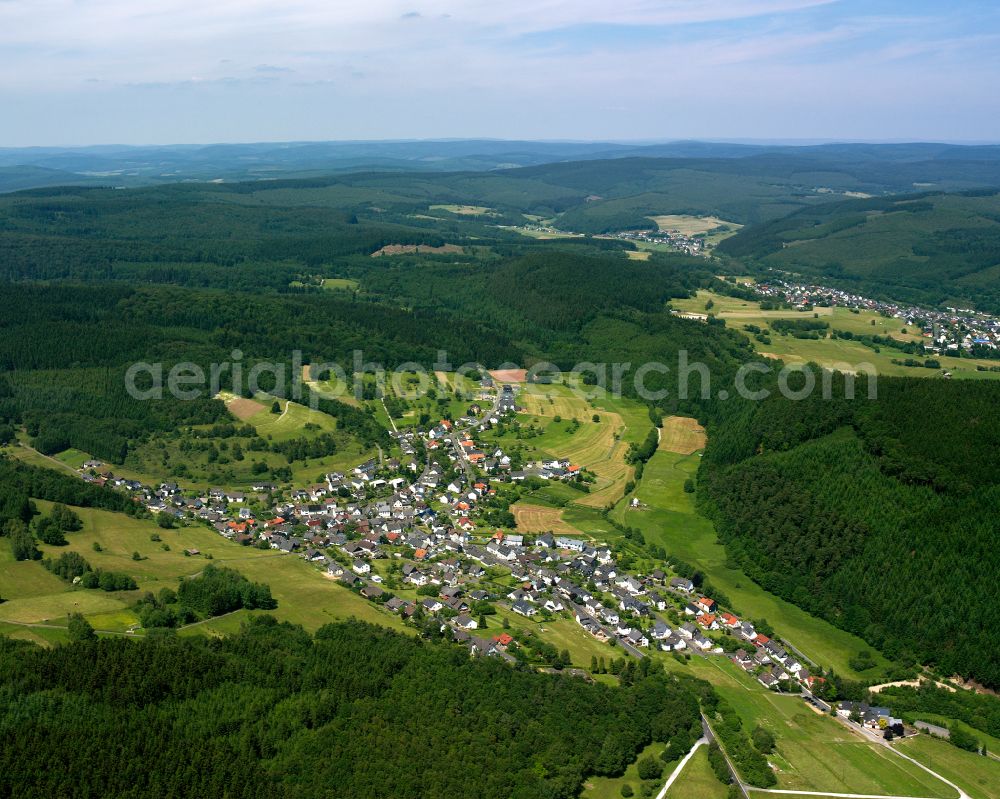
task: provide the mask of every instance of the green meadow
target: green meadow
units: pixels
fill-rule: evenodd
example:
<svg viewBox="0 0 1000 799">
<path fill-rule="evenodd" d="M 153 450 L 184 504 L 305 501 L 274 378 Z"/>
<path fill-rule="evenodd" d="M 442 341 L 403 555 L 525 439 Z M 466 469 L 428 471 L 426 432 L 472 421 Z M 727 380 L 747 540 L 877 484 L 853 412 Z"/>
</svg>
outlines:
<svg viewBox="0 0 1000 799">
<path fill-rule="evenodd" d="M 176 586 L 178 579 L 198 574 L 208 562 L 236 569 L 250 580 L 269 584 L 279 605 L 272 615 L 314 630 L 329 622 L 353 617 L 401 629 L 400 620 L 328 578 L 317 567 L 296 557 L 234 544 L 201 524 L 164 530 L 151 521 L 89 508 L 76 508 L 83 522 L 83 530 L 68 534 L 68 547 L 39 546 L 45 557 L 57 557 L 63 551 L 78 551 L 93 567 L 128 573 L 138 582 L 138 591 L 108 592 L 71 586 L 46 570 L 39 561 L 13 562 L 8 546 L 0 544 L 0 595 L 8 601 L 0 605 L 0 623 L 65 625 L 67 613 L 81 612 L 96 629 L 123 633 L 139 621 L 130 608 L 143 593 Z M 243 612 L 193 625 L 189 632 L 217 633 L 237 629 Z M 51 503 L 38 501 L 39 509 L 46 513 Z M 199 555 L 187 556 L 184 551 L 197 549 Z M 132 560 L 135 552 L 139 552 L 140 560 Z M 94 551 L 95 542 L 102 551 Z"/>
<path fill-rule="evenodd" d="M 923 734 L 897 743 L 896 747 L 903 753 L 934 770 L 966 791 L 972 799 L 1000 799 L 1000 761 L 991 757 L 986 757 L 961 750 L 944 741 L 928 735 Z"/>
<path fill-rule="evenodd" d="M 706 658 L 695 655 L 683 666 L 670 656 L 663 660 L 669 669 L 687 671 L 711 682 L 719 693 L 740 716 L 745 730 L 750 732 L 759 724 L 771 730 L 777 742 L 777 749 L 767 758 L 775 770 L 779 789 L 950 798 L 956 794 L 953 790 L 919 768 L 894 755 L 885 747 L 868 741 L 836 719 L 812 709 L 800 697 L 766 690 L 750 676 L 724 658 Z"/>
<path fill-rule="evenodd" d="M 686 765 L 666 794 L 667 799 L 726 799 L 729 789 L 718 780 L 709 763 L 708 756 L 708 749 L 704 746 L 699 748 Z"/>
</svg>

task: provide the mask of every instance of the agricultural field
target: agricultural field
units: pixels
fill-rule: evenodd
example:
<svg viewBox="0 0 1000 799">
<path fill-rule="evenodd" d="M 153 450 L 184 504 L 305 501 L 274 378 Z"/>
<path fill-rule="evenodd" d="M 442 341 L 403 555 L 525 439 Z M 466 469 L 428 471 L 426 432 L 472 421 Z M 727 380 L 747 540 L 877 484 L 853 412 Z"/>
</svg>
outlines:
<svg viewBox="0 0 1000 799">
<path fill-rule="evenodd" d="M 540 240 L 549 240 L 565 238 L 582 238 L 586 234 L 562 231 L 553 228 L 541 229 L 529 228 L 518 226 L 517 227 L 509 228 L 522 235 Z"/>
<path fill-rule="evenodd" d="M 517 402 L 525 411 L 517 416 L 521 425 L 540 431 L 535 437 L 518 439 L 513 433 L 497 439 L 502 445 L 523 444 L 529 448 L 531 456 L 546 456 L 569 459 L 573 463 L 593 472 L 597 479 L 589 494 L 579 494 L 574 500 L 577 504 L 598 508 L 611 504 L 622 496 L 625 483 L 635 472 L 624 460 L 629 441 L 641 439 L 651 424 L 644 409 L 640 411 L 635 403 L 620 399 L 588 399 L 568 386 L 560 384 L 545 385 L 531 384 L 517 395 Z M 644 426 L 640 428 L 639 419 L 645 419 Z"/>
<path fill-rule="evenodd" d="M 517 530 L 527 534 L 549 532 L 556 534 L 572 534 L 582 532 L 563 519 L 561 509 L 532 504 L 524 502 L 518 502 L 509 507 L 515 518 Z"/>
<path fill-rule="evenodd" d="M 664 420 L 660 435 L 659 448 L 668 452 L 684 455 L 689 455 L 705 448 L 706 436 L 704 428 L 700 426 L 696 420 L 690 417 L 672 416 Z"/>
<path fill-rule="evenodd" d="M 849 666 L 848 659 L 862 649 L 871 649 L 860 639 L 839 629 L 766 591 L 748 578 L 738 569 L 729 568 L 723 546 L 719 543 L 712 523 L 696 511 L 693 494 L 683 492 L 684 480 L 695 478 L 700 458 L 698 454 L 684 455 L 658 450 L 645 466 L 643 477 L 634 494 L 645 507 L 632 510 L 624 500 L 617 505 L 612 515 L 620 523 L 640 529 L 648 541 L 662 545 L 668 553 L 678 557 L 701 570 L 709 581 L 731 599 L 736 613 L 753 619 L 766 618 L 790 644 L 819 665 L 832 668 L 844 676 L 861 677 Z M 876 666 L 863 673 L 866 678 L 876 677 L 888 664 L 875 652 Z"/>
<path fill-rule="evenodd" d="M 460 254 L 464 251 L 462 247 L 454 244 L 445 244 L 438 246 L 420 244 L 416 245 L 412 244 L 389 244 L 372 253 L 370 257 L 376 257 L 391 256 L 411 253 L 434 254 Z"/>
<path fill-rule="evenodd" d="M 776 752 L 768 756 L 778 780 L 777 789 L 951 798 L 956 794 L 953 790 L 917 767 L 894 755 L 884 746 L 870 742 L 834 718 L 812 709 L 799 697 L 765 690 L 752 678 L 727 660 L 694 656 L 685 667 L 670 657 L 664 660 L 670 669 L 689 669 L 699 677 L 709 680 L 740 716 L 745 729 L 750 731 L 759 724 L 770 730 L 777 741 Z"/>
<path fill-rule="evenodd" d="M 679 214 L 669 214 L 650 217 L 660 231 L 675 231 L 688 236 L 703 234 L 720 227 L 731 227 L 735 230 L 743 226 L 732 223 L 713 216 L 699 216 Z"/>
<path fill-rule="evenodd" d="M 721 241 L 736 234 L 743 226 L 737 223 L 724 220 L 714 216 L 697 216 L 681 214 L 669 214 L 650 217 L 656 224 L 659 231 L 675 231 L 686 236 L 700 236 L 704 239 L 706 248 L 711 248 L 715 246 Z"/>
<path fill-rule="evenodd" d="M 443 204 L 429 205 L 429 210 L 439 210 L 462 216 L 498 216 L 499 214 L 493 209 L 485 206 L 469 205 Z"/>
<path fill-rule="evenodd" d="M 901 752 L 913 758 L 953 782 L 967 792 L 972 799 L 1000 799 L 1000 761 L 961 750 L 946 742 L 928 735 L 921 735 L 897 743 L 896 748 Z"/>
<path fill-rule="evenodd" d="M 727 321 L 727 326 L 745 333 L 761 355 L 780 359 L 788 363 L 816 362 L 824 366 L 846 368 L 844 364 L 855 367 L 861 364 L 871 364 L 879 374 L 915 377 L 935 377 L 941 375 L 941 370 L 909 367 L 891 363 L 893 359 L 912 357 L 885 346 L 878 352 L 856 341 L 840 339 L 802 339 L 770 332 L 771 344 L 763 344 L 755 340 L 752 334 L 744 330 L 745 324 L 767 328 L 771 319 L 812 319 L 816 315 L 833 329 L 849 331 L 857 335 L 891 336 L 899 340 L 916 341 L 924 340 L 915 329 L 903 326 L 898 319 L 887 318 L 871 311 L 860 311 L 856 315 L 844 307 L 818 307 L 810 312 L 791 310 L 760 310 L 760 303 L 699 290 L 694 298 L 671 300 L 671 307 L 678 311 L 692 313 L 710 313 Z M 995 361 L 938 356 L 932 356 L 957 379 L 988 379 L 1000 377 L 1000 372 L 976 372 L 976 366 L 997 366 Z"/>
</svg>

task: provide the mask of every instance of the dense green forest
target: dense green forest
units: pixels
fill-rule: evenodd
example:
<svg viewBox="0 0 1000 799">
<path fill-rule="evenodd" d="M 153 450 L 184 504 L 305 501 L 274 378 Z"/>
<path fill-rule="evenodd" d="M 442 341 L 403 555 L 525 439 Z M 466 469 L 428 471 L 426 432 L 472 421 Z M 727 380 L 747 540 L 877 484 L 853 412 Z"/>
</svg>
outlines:
<svg viewBox="0 0 1000 799">
<path fill-rule="evenodd" d="M 920 660 L 1000 686 L 999 642 L 988 619 L 999 606 L 993 508 L 1000 486 L 996 388 L 992 384 L 882 379 L 877 401 L 729 402 L 678 397 L 677 354 L 707 365 L 714 385 L 723 385 L 753 353 L 748 340 L 719 321 L 704 325 L 673 317 L 666 303 L 717 283 L 718 262 L 660 252 L 641 262 L 628 259 L 629 242 L 595 238 L 538 240 L 511 230 L 534 213 L 583 232 L 632 227 L 651 213 L 711 213 L 751 223 L 723 246 L 729 256 L 766 266 L 793 253 L 801 270 L 904 296 L 945 298 L 965 290 L 989 298 L 998 210 L 994 192 L 826 202 L 816 185 L 841 191 L 897 189 L 922 169 L 945 174 L 932 153 L 883 162 L 876 150 L 861 150 L 844 153 L 765 154 L 729 159 L 633 158 L 539 165 L 494 173 L 363 173 L 221 185 L 185 184 L 121 191 L 104 188 L 41 189 L 0 197 L 0 276 L 6 301 L 0 309 L 0 442 L 20 434 L 45 455 L 72 447 L 119 465 L 155 440 L 210 451 L 215 441 L 195 439 L 232 421 L 223 403 L 206 392 L 196 401 L 136 400 L 124 391 L 125 370 L 134 362 L 211 364 L 240 360 L 245 371 L 265 360 L 285 364 L 289 383 L 296 350 L 304 363 L 334 362 L 351 374 L 355 351 L 388 368 L 410 360 L 430 367 L 444 350 L 452 364 L 625 363 L 663 362 L 671 371 L 651 374 L 647 388 L 668 390 L 652 416 L 680 411 L 697 415 L 712 427 L 698 494 L 716 520 L 733 562 L 768 589 L 860 635 L 899 660 Z M 336 419 L 336 431 L 270 443 L 250 429 L 227 442 L 289 463 L 387 444 L 387 432 L 367 408 L 321 399 L 318 408 Z M 133 504 L 73 479 L 3 461 L 0 516 L 30 521 L 29 497 L 133 512 Z M 370 257 L 389 243 L 452 248 Z M 953 174 L 973 183 L 975 168 L 953 154 L 947 157 Z M 462 216 L 444 206 L 467 201 L 487 212 Z M 629 457 L 640 465 L 654 450 L 652 438 Z M 149 610 L 164 614 L 178 603 L 157 598 Z M 789 328 L 790 335 L 814 336 L 815 330 Z M 236 389 L 227 370 L 219 387 Z"/>
<path fill-rule="evenodd" d="M 991 313 L 1000 310 L 1000 284 L 997 280 L 997 268 L 1000 263 L 1000 195 L 994 190 L 978 190 L 955 194 L 935 193 L 842 201 L 803 209 L 784 218 L 745 228 L 719 245 L 718 252 L 766 267 L 804 274 L 813 279 L 848 286 L 870 296 L 935 305 L 972 304 Z"/>
<path fill-rule="evenodd" d="M 356 351 L 368 362 L 391 368 L 408 361 L 431 367 L 442 350 L 455 365 L 472 361 L 492 367 L 506 362 L 528 365 L 542 359 L 567 369 L 579 362 L 673 360 L 681 349 L 721 373 L 731 373 L 750 350 L 743 338 L 722 328 L 699 329 L 670 316 L 664 305 L 669 298 L 687 295 L 712 277 L 695 258 L 662 256 L 645 264 L 626 260 L 620 251 L 510 248 L 510 256 L 463 263 L 428 261 L 418 267 L 368 258 L 360 275 L 366 292 L 255 293 L 183 286 L 72 283 L 16 283 L 6 286 L 8 302 L 0 312 L 0 380 L 0 424 L 25 427 L 35 447 L 47 455 L 74 447 L 116 464 L 124 462 L 131 448 L 150 435 L 184 426 L 214 424 L 229 418 L 223 403 L 205 392 L 195 401 L 138 400 L 125 393 L 125 369 L 134 362 L 162 363 L 164 375 L 177 362 L 196 362 L 207 374 L 212 363 L 231 363 L 239 352 L 245 376 L 256 362 L 282 363 L 285 396 L 292 394 L 293 353 L 300 352 L 303 363 L 337 363 L 351 375 Z M 368 414 L 342 404 L 326 403 L 322 409 L 339 419 L 341 429 L 369 447 L 386 435 Z M 674 386 L 675 374 L 652 376 L 650 387 Z M 223 373 L 220 388 L 233 388 L 231 368 Z"/>
<path fill-rule="evenodd" d="M 1000 387 L 990 382 L 957 385 L 943 381 L 881 378 L 876 399 L 788 401 L 777 396 L 761 403 L 726 407 L 712 428 L 700 475 L 705 509 L 714 517 L 730 558 L 765 588 L 865 639 L 895 660 L 930 663 L 947 675 L 958 674 L 994 687 L 1000 685 L 1000 635 L 991 620 L 1000 606 L 1000 559 L 995 508 L 1000 500 L 1000 424 L 994 411 L 1000 402 Z"/>
<path fill-rule="evenodd" d="M 65 796 L 140 797 L 224 796 L 233 797 L 440 797 L 474 796 L 490 799 L 576 797 L 587 775 L 619 775 L 649 742 L 699 734 L 698 701 L 694 693 L 645 659 L 620 686 L 592 685 L 579 678 L 515 669 L 495 659 L 470 660 L 465 647 L 423 641 L 356 622 L 324 626 L 314 636 L 265 616 L 252 619 L 240 634 L 221 639 L 155 637 L 143 642 L 114 639 L 82 641 L 50 650 L 0 637 L 0 769 L 8 796 L 21 798 Z"/>
</svg>

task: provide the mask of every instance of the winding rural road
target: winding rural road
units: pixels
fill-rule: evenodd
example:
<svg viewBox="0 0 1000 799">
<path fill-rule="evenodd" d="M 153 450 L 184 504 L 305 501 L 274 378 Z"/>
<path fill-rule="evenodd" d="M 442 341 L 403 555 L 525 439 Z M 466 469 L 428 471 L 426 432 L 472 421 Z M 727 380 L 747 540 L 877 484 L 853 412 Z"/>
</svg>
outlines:
<svg viewBox="0 0 1000 799">
<path fill-rule="evenodd" d="M 667 792 L 673 783 L 681 773 L 691 758 L 699 747 L 708 743 L 706 737 L 700 737 L 694 744 L 691 749 L 682 759 L 672 772 L 666 781 L 663 787 L 657 795 L 655 799 L 664 799 Z"/>
</svg>

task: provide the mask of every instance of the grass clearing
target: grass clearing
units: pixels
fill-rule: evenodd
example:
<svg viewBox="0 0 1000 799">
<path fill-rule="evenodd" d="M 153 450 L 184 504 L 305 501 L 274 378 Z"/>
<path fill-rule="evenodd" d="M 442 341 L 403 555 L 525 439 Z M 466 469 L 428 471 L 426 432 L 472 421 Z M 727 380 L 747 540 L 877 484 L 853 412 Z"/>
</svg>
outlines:
<svg viewBox="0 0 1000 799">
<path fill-rule="evenodd" d="M 322 287 L 327 290 L 340 291 L 347 290 L 351 291 L 355 290 L 360 286 L 357 280 L 346 278 L 325 278 L 322 282 Z"/>
<path fill-rule="evenodd" d="M 665 747 L 664 743 L 654 742 L 646 747 L 635 761 L 629 765 L 622 777 L 602 777 L 592 776 L 585 781 L 583 790 L 580 795 L 580 799 L 621 799 L 621 788 L 628 783 L 633 789 L 635 797 L 641 796 L 640 787 L 642 783 L 638 776 L 637 769 L 637 764 L 640 759 L 649 756 L 659 759 L 659 754 Z M 658 781 L 657 792 L 662 786 L 662 782 Z"/>
<path fill-rule="evenodd" d="M 659 448 L 669 452 L 685 455 L 689 455 L 705 448 L 707 438 L 704 429 L 694 418 L 678 416 L 672 416 L 665 419 L 662 427 Z"/>
<path fill-rule="evenodd" d="M 920 735 L 900 742 L 895 745 L 898 750 L 939 773 L 963 789 L 974 799 L 1000 799 L 1000 761 L 961 750 L 944 741 L 928 735 Z"/>
<path fill-rule="evenodd" d="M 667 799 L 726 799 L 728 792 L 727 786 L 720 782 L 713 772 L 708 759 L 708 748 L 702 745 L 693 755 L 666 794 Z"/>
<path fill-rule="evenodd" d="M 626 255 L 630 260 L 647 261 L 650 259 L 651 254 L 651 250 L 626 250 Z"/>
<path fill-rule="evenodd" d="M 325 432 L 334 432 L 337 428 L 336 420 L 329 415 L 294 402 L 260 395 L 259 410 L 244 420 L 254 427 L 260 436 L 277 441 L 282 441 Z M 281 412 L 276 414 L 270 410 L 274 401 L 278 402 Z"/>
</svg>

